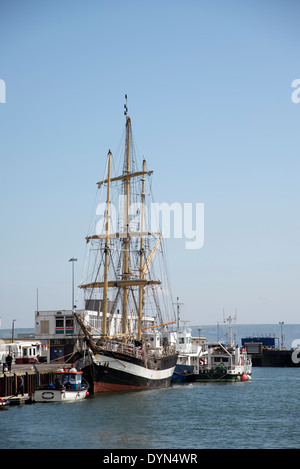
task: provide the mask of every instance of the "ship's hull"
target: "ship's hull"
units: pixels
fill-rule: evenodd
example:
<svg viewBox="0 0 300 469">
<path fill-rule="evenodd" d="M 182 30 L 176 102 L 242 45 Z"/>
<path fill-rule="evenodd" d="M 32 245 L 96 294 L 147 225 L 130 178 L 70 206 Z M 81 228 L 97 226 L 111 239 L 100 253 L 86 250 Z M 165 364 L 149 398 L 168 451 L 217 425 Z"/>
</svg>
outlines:
<svg viewBox="0 0 300 469">
<path fill-rule="evenodd" d="M 247 381 L 251 380 L 251 378 L 249 374 L 224 371 L 208 370 L 204 370 L 206 371 L 201 371 L 195 375 L 195 381 L 198 382 L 221 382 L 219 381 L 226 382 L 234 382 Z"/>
<path fill-rule="evenodd" d="M 87 395 L 87 388 L 79 390 L 56 390 L 52 389 L 46 390 L 36 390 L 32 396 L 32 401 L 37 403 L 48 402 L 46 403 L 53 402 L 72 402 L 80 400 L 85 399 Z"/>
<path fill-rule="evenodd" d="M 142 359 L 129 356 L 123 354 L 111 352 L 99 354 L 93 356 L 90 364 L 82 367 L 84 377 L 90 382 L 91 390 L 95 393 L 136 391 L 166 387 L 170 386 L 172 376 L 177 360 L 177 354 L 164 356 L 157 360 L 157 366 L 155 370 L 152 362 L 151 367 L 146 367 Z"/>
<path fill-rule="evenodd" d="M 177 364 L 174 370 L 171 380 L 171 382 L 178 383 L 182 383 L 191 382 L 195 381 L 196 376 L 194 372 L 194 366 L 192 365 Z"/>
</svg>

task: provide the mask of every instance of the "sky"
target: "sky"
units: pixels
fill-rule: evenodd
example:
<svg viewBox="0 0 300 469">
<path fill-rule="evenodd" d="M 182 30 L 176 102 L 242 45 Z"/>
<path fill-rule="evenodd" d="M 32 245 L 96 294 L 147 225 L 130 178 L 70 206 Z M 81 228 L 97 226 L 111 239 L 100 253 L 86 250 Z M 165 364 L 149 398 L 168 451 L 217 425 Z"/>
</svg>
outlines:
<svg viewBox="0 0 300 469">
<path fill-rule="evenodd" d="M 136 148 L 153 171 L 153 191 L 156 202 L 204 204 L 204 243 L 200 249 L 186 249 L 186 239 L 170 237 L 166 243 L 172 292 L 183 303 L 182 318 L 193 324 L 215 324 L 236 313 L 239 324 L 299 323 L 300 304 L 299 271 L 300 252 L 299 187 L 299 155 L 300 103 L 292 97 L 294 80 L 300 79 L 299 22 L 300 5 L 298 1 L 173 0 L 129 1 L 80 0 L 0 0 L 0 7 L 0 190 L 1 223 L 0 238 L 0 312 L 2 328 L 10 328 L 15 318 L 15 327 L 34 327 L 34 310 L 70 309 L 72 302 L 72 257 L 79 259 L 74 265 L 76 286 L 80 283 L 85 253 L 85 241 L 92 216 L 98 181 L 103 177 L 108 149 L 114 153 L 124 132 L 125 118 L 123 113 L 124 97 L 126 92 Z"/>
</svg>

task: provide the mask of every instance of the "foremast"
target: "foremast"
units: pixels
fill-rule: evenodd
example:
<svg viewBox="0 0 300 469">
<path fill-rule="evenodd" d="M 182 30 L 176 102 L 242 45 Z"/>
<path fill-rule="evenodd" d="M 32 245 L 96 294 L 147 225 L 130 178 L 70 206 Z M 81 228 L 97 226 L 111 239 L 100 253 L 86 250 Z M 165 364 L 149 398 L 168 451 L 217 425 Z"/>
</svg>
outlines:
<svg viewBox="0 0 300 469">
<path fill-rule="evenodd" d="M 105 248 L 105 258 L 104 277 L 103 300 L 103 325 L 102 330 L 103 336 L 107 336 L 107 314 L 108 292 L 108 278 L 109 256 L 109 230 L 110 208 L 110 189 L 111 167 L 111 152 L 109 149 L 108 156 L 108 173 L 107 196 L 106 220 L 105 231 L 106 235 Z"/>
</svg>

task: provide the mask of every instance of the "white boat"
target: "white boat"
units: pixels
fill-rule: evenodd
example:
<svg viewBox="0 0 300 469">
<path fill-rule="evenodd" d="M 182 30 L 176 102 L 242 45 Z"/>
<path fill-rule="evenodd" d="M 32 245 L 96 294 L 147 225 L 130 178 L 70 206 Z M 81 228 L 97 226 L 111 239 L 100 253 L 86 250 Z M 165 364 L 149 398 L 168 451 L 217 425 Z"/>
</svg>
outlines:
<svg viewBox="0 0 300 469">
<path fill-rule="evenodd" d="M 174 334 L 172 341 L 176 343 L 176 348 L 179 354 L 177 363 L 172 378 L 172 382 L 209 381 L 229 381 L 233 382 L 238 381 L 251 381 L 252 361 L 245 348 L 234 345 L 232 338 L 232 324 L 233 318 L 228 317 L 229 327 L 229 346 L 219 341 L 215 342 L 206 342 L 204 336 L 200 346 L 198 338 L 191 336 L 191 329 L 185 326 L 181 328 L 179 317 L 179 304 L 177 301 L 177 312 L 178 318 L 177 331 L 170 334 Z"/>
<path fill-rule="evenodd" d="M 248 355 L 247 350 L 234 344 L 232 337 L 232 323 L 236 318 L 236 314 L 234 318 L 230 316 L 225 320 L 229 322 L 229 341 L 228 345 L 224 344 L 218 340 L 216 343 L 206 343 L 203 347 L 203 354 L 199 362 L 199 367 L 196 371 L 196 381 L 229 381 L 233 382 L 240 381 L 251 381 L 252 365 L 252 361 L 250 356 Z"/>
<path fill-rule="evenodd" d="M 172 376 L 171 382 L 182 383 L 194 381 L 199 367 L 199 360 L 202 355 L 202 347 L 198 344 L 193 344 L 192 339 L 191 328 L 187 327 L 186 322 L 188 321 L 182 321 L 184 325 L 181 325 L 180 316 L 180 303 L 178 302 L 179 298 L 177 298 L 177 330 L 170 332 L 170 342 L 176 346 L 176 350 L 178 353 L 177 363 Z"/>
<path fill-rule="evenodd" d="M 53 382 L 48 385 L 36 388 L 32 396 L 32 401 L 37 403 L 44 402 L 65 402 L 76 401 L 84 399 L 89 393 L 88 391 L 89 387 L 88 383 L 83 380 L 82 375 L 83 373 L 74 368 L 69 369 L 59 369 L 53 376 Z"/>
<path fill-rule="evenodd" d="M 241 347 L 237 346 L 227 346 L 218 341 L 217 343 L 206 343 L 204 347 L 207 350 L 204 350 L 199 363 L 199 368 L 195 372 L 195 381 L 247 381 L 251 380 L 252 366 L 251 358 L 247 355 L 247 351 Z"/>
</svg>

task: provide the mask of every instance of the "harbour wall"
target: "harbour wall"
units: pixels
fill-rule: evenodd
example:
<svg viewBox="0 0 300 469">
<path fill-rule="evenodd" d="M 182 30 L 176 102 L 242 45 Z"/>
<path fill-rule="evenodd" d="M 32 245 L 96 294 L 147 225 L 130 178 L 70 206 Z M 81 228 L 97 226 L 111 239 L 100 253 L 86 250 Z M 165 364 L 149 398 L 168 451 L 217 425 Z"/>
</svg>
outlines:
<svg viewBox="0 0 300 469">
<path fill-rule="evenodd" d="M 39 368 L 28 365 L 16 365 L 12 368 L 10 372 L 0 372 L 0 398 L 7 398 L 18 395 L 18 377 L 23 377 L 23 391 L 24 395 L 29 396 L 33 393 L 36 387 L 52 382 L 52 378 L 53 374 L 57 369 L 58 363 L 54 367 L 45 364 L 43 368 L 40 364 Z"/>
</svg>

